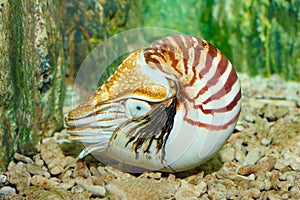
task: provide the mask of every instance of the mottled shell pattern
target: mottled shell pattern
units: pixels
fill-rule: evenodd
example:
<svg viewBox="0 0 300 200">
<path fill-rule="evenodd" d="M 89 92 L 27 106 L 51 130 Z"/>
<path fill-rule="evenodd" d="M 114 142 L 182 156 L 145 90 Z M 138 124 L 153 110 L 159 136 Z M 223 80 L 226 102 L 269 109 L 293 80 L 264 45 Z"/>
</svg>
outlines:
<svg viewBox="0 0 300 200">
<path fill-rule="evenodd" d="M 237 121 L 240 112 L 241 88 L 235 70 L 223 53 L 206 41 L 195 37 L 184 35 L 164 37 L 156 41 L 147 48 L 142 50 L 137 50 L 126 58 L 111 77 L 98 89 L 96 93 L 68 114 L 65 121 L 72 139 L 81 141 L 88 147 L 80 153 L 79 158 L 91 153 L 105 162 L 111 163 L 115 167 L 125 170 L 129 168 L 173 172 L 183 171 L 194 167 L 204 162 L 220 149 L 232 132 Z"/>
</svg>

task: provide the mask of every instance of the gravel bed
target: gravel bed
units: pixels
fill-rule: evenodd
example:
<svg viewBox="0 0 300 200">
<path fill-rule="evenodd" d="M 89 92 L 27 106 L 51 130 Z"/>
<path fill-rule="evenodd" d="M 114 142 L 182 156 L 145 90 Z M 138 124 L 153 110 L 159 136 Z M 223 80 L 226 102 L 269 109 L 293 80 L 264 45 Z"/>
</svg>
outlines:
<svg viewBox="0 0 300 200">
<path fill-rule="evenodd" d="M 79 143 L 66 143 L 67 134 L 65 130 L 55 133 L 53 137 L 45 139 L 37 147 L 37 153 L 32 156 L 15 153 L 13 161 L 9 164 L 8 171 L 0 173 L 0 199 L 71 199 L 75 200 L 88 199 L 177 199 L 282 199 L 300 199 L 300 83 L 292 82 L 286 82 L 276 75 L 268 78 L 257 77 L 251 78 L 243 74 L 239 74 L 243 92 L 242 111 L 236 129 L 222 149 L 208 162 L 192 170 L 174 174 L 155 172 L 147 172 L 140 174 L 131 174 L 122 172 L 111 167 L 102 165 L 90 156 L 82 160 L 74 162 L 76 156 L 82 147 Z M 75 163 L 67 167 L 71 162 Z"/>
</svg>

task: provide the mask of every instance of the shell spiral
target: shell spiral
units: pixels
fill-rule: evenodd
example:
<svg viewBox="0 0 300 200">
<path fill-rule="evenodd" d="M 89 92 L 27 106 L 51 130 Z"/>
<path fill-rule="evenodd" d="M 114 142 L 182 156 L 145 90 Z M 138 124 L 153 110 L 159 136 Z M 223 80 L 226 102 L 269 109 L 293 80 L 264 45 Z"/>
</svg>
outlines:
<svg viewBox="0 0 300 200">
<path fill-rule="evenodd" d="M 121 169 L 135 167 L 141 169 L 167 171 L 174 172 L 186 170 L 204 162 L 220 149 L 232 132 L 239 116 L 241 105 L 241 90 L 237 75 L 233 67 L 224 54 L 208 42 L 195 37 L 184 35 L 164 37 L 154 42 L 147 48 L 143 50 L 138 50 L 130 55 L 123 62 L 112 76 L 98 90 L 95 94 L 78 107 L 69 113 L 65 120 L 72 139 L 79 139 L 89 146 L 82 156 L 94 151 L 102 161 L 112 163 L 119 163 L 115 166 Z"/>
</svg>

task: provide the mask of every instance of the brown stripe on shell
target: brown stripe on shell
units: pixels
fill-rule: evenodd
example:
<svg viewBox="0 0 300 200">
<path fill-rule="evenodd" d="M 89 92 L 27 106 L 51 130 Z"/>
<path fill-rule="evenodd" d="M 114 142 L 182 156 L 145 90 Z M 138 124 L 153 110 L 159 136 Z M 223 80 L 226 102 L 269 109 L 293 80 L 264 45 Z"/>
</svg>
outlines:
<svg viewBox="0 0 300 200">
<path fill-rule="evenodd" d="M 237 112 L 237 114 L 229 121 L 225 124 L 220 125 L 216 125 L 204 123 L 199 121 L 195 121 L 191 119 L 187 118 L 187 116 L 184 117 L 184 121 L 185 121 L 190 124 L 196 126 L 200 127 L 205 128 L 212 131 L 218 131 L 226 129 L 231 125 L 235 123 L 237 120 L 239 116 L 239 112 Z"/>
<path fill-rule="evenodd" d="M 191 85 L 193 85 L 197 78 L 196 69 L 200 62 L 201 53 L 203 53 L 202 50 L 203 50 L 202 46 L 199 45 L 199 42 L 194 49 L 194 61 L 192 65 L 193 76 L 190 82 L 188 83 Z"/>
<path fill-rule="evenodd" d="M 214 94 L 212 95 L 203 102 L 203 104 L 206 104 L 214 100 L 217 100 L 221 98 L 231 91 L 232 87 L 237 80 L 237 76 L 233 68 L 232 67 L 229 75 L 223 88 L 222 88 Z"/>
<path fill-rule="evenodd" d="M 204 105 L 194 106 L 195 109 L 199 109 L 205 114 L 212 114 L 216 113 L 227 112 L 233 110 L 233 109 L 237 104 L 238 102 L 241 98 L 241 90 L 239 90 L 237 94 L 236 94 L 234 98 L 229 104 L 224 107 L 215 109 L 204 109 L 203 106 Z"/>
<path fill-rule="evenodd" d="M 204 43 L 204 50 L 207 49 L 206 59 L 204 67 L 203 67 L 199 73 L 199 78 L 202 79 L 204 75 L 205 76 L 208 73 L 212 65 L 214 58 L 217 57 L 218 53 L 218 50 L 213 46 L 209 43 Z"/>
</svg>

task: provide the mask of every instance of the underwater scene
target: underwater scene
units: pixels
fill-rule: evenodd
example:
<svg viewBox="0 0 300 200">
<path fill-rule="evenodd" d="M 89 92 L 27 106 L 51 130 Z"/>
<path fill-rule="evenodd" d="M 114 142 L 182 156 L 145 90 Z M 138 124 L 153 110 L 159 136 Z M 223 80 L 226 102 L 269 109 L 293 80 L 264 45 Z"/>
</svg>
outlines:
<svg viewBox="0 0 300 200">
<path fill-rule="evenodd" d="M 0 0 L 0 199 L 68 199 L 72 200 L 91 199 L 115 200 L 174 199 L 300 199 L 300 0 L 213 0 L 209 1 L 191 0 L 182 1 L 176 0 L 82 0 Z"/>
</svg>

